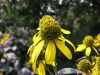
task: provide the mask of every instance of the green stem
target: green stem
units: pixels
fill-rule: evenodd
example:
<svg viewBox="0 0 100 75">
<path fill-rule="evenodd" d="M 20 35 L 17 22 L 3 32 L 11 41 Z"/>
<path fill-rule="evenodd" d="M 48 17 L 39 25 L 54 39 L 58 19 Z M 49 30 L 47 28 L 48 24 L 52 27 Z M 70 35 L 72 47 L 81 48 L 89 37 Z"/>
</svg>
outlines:
<svg viewBox="0 0 100 75">
<path fill-rule="evenodd" d="M 55 62 L 55 66 L 53 66 L 53 68 L 55 75 L 59 75 L 57 74 L 57 70 L 56 59 Z"/>
<path fill-rule="evenodd" d="M 57 75 L 56 66 L 53 66 L 53 68 L 55 75 Z"/>
<path fill-rule="evenodd" d="M 46 65 L 44 65 L 46 69 L 50 74 L 50 75 L 54 75 L 48 68 Z"/>
</svg>

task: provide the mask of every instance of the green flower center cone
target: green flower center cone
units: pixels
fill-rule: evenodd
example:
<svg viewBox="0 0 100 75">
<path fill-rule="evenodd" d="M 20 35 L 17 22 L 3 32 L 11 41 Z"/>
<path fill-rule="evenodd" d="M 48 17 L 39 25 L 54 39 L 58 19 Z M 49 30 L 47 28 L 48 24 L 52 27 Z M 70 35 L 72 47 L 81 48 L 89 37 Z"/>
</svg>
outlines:
<svg viewBox="0 0 100 75">
<path fill-rule="evenodd" d="M 58 22 L 54 20 L 51 16 L 46 15 L 44 16 L 43 16 L 39 23 L 40 32 L 39 30 L 40 35 L 42 38 L 42 39 L 46 40 L 50 40 L 57 39 L 61 34 L 61 29 L 58 23 L 56 23 Z"/>
<path fill-rule="evenodd" d="M 91 69 L 91 65 L 90 61 L 86 59 L 81 59 L 83 60 L 80 60 L 77 66 L 79 70 L 80 70 L 84 72 L 89 72 L 87 71 Z"/>
<path fill-rule="evenodd" d="M 92 36 L 86 36 L 83 41 L 83 43 L 87 46 L 92 46 L 94 42 L 94 40 Z"/>
</svg>

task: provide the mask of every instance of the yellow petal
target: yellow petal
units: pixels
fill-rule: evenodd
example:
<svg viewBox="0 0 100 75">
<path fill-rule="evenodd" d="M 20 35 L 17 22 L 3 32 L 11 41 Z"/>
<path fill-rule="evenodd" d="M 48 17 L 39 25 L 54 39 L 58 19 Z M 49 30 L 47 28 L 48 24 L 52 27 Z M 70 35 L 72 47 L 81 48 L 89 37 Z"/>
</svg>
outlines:
<svg viewBox="0 0 100 75">
<path fill-rule="evenodd" d="M 39 64 L 38 71 L 38 75 L 45 75 L 45 69 L 44 65 L 42 61 L 40 61 Z"/>
<path fill-rule="evenodd" d="M 34 44 L 32 44 L 29 48 L 27 52 L 27 54 L 32 50 L 34 50 Z"/>
<path fill-rule="evenodd" d="M 89 56 L 91 52 L 91 47 L 87 47 L 85 52 L 86 56 Z"/>
<path fill-rule="evenodd" d="M 76 51 L 82 51 L 87 47 L 83 44 L 79 45 L 78 46 L 76 49 Z"/>
<path fill-rule="evenodd" d="M 61 41 L 57 39 L 54 40 L 57 46 L 60 50 L 68 59 L 72 59 L 72 55 L 68 47 Z"/>
<path fill-rule="evenodd" d="M 83 44 L 78 44 L 78 46 L 85 45 Z"/>
<path fill-rule="evenodd" d="M 40 28 L 37 28 L 37 30 L 40 30 Z"/>
<path fill-rule="evenodd" d="M 74 53 L 75 51 L 76 53 L 75 48 L 74 44 L 70 41 L 66 39 L 66 43 L 67 42 L 73 47 L 74 51 Z"/>
<path fill-rule="evenodd" d="M 3 53 L 3 57 L 6 58 L 7 54 L 5 53 Z"/>
<path fill-rule="evenodd" d="M 42 39 L 38 34 L 37 37 L 36 37 L 34 42 L 34 46 Z"/>
<path fill-rule="evenodd" d="M 93 75 L 99 75 L 99 73 L 97 69 L 93 71 L 92 74 Z"/>
<path fill-rule="evenodd" d="M 34 72 L 34 73 L 38 74 L 38 69 L 36 67 L 36 62 L 32 64 L 32 68 Z"/>
<path fill-rule="evenodd" d="M 70 34 L 71 32 L 67 30 L 63 29 L 60 30 L 65 34 Z"/>
<path fill-rule="evenodd" d="M 32 54 L 32 61 L 33 63 L 36 62 L 37 59 L 43 47 L 45 41 L 43 40 L 41 40 L 37 45 L 34 50 Z"/>
<path fill-rule="evenodd" d="M 56 53 L 56 48 L 54 42 L 55 41 L 50 40 L 48 43 L 45 54 L 45 59 L 47 64 L 51 64 L 55 59 Z"/>
<path fill-rule="evenodd" d="M 53 61 L 54 62 L 50 63 L 53 67 L 54 66 L 58 64 Z"/>
<path fill-rule="evenodd" d="M 98 55 L 100 55 L 98 51 L 95 47 L 92 46 L 92 47 L 95 51 L 97 54 Z"/>
<path fill-rule="evenodd" d="M 32 39 L 33 42 L 35 42 L 37 34 L 35 34 Z"/>
<path fill-rule="evenodd" d="M 59 38 L 63 41 L 64 40 L 72 46 L 75 52 L 76 52 L 75 49 L 75 48 L 74 44 L 70 41 L 66 39 L 62 36 Z"/>
<path fill-rule="evenodd" d="M 0 41 L 0 44 L 5 44 L 9 38 L 10 36 L 9 32 L 8 34 L 7 32 Z"/>
</svg>

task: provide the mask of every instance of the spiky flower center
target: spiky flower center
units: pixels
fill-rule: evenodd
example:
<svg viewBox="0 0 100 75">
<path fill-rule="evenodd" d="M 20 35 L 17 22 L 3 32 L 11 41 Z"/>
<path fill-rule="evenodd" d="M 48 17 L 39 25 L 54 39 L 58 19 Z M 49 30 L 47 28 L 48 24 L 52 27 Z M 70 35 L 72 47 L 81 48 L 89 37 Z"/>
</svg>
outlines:
<svg viewBox="0 0 100 75">
<path fill-rule="evenodd" d="M 61 34 L 61 29 L 57 21 L 56 21 L 50 16 L 48 15 L 44 15 L 46 16 L 43 16 L 39 23 L 40 33 L 40 35 L 43 39 L 48 40 L 57 39 Z"/>
<path fill-rule="evenodd" d="M 100 72 L 100 57 L 96 57 L 96 66 Z"/>
<path fill-rule="evenodd" d="M 92 36 L 86 36 L 83 41 L 83 43 L 87 46 L 92 46 L 94 42 L 94 40 Z"/>
<path fill-rule="evenodd" d="M 77 66 L 79 70 L 80 70 L 84 72 L 86 72 L 91 69 L 91 65 L 90 61 L 86 59 L 81 59 L 83 60 L 80 60 Z"/>
</svg>

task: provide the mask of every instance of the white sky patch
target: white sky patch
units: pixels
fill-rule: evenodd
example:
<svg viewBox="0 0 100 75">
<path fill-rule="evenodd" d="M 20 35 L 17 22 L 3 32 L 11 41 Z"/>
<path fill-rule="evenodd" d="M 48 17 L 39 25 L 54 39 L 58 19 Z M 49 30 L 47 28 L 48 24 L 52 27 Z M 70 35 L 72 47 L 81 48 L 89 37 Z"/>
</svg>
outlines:
<svg viewBox="0 0 100 75">
<path fill-rule="evenodd" d="M 90 7 L 91 6 L 94 4 L 90 3 Z"/>
<path fill-rule="evenodd" d="M 83 1 L 85 0 L 80 0 L 81 3 L 85 2 Z"/>
<path fill-rule="evenodd" d="M 49 3 L 47 10 L 49 12 L 54 12 L 56 11 L 52 10 L 50 5 Z"/>
<path fill-rule="evenodd" d="M 9 2 L 12 2 L 12 0 L 9 0 Z"/>
<path fill-rule="evenodd" d="M 18 2 L 19 0 L 16 1 Z"/>
<path fill-rule="evenodd" d="M 61 5 L 62 4 L 62 0 L 59 0 L 59 4 Z"/>
</svg>

